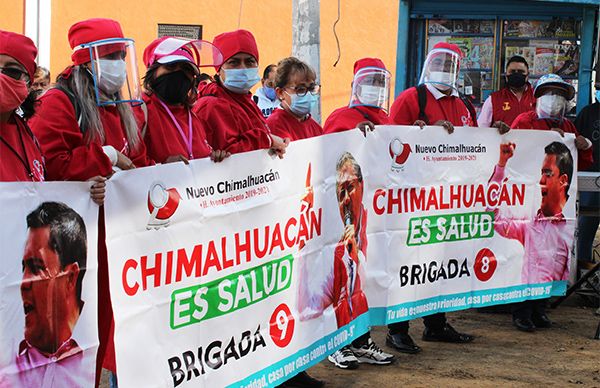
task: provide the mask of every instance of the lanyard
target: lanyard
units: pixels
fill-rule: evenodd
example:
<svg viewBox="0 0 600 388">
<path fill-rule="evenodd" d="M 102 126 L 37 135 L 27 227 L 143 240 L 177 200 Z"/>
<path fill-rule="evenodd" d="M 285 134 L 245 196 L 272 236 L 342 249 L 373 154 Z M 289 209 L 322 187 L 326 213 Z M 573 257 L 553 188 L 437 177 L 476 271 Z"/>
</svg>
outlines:
<svg viewBox="0 0 600 388">
<path fill-rule="evenodd" d="M 169 115 L 172 121 L 178 130 L 181 137 L 186 145 L 189 159 L 193 159 L 192 144 L 193 137 L 192 126 L 192 117 L 190 111 L 188 107 L 188 135 L 186 136 L 182 128 L 171 111 L 165 103 L 159 99 L 158 100 L 165 109 Z"/>
<path fill-rule="evenodd" d="M 22 136 L 21 129 L 19 126 L 18 120 L 16 120 L 16 127 L 19 137 L 23 152 L 25 158 L 22 157 L 20 153 L 11 146 L 9 142 L 5 140 L 1 135 L 0 140 L 11 150 L 23 165 L 31 180 L 34 181 L 34 176 L 30 166 L 28 157 L 24 142 Z"/>
</svg>

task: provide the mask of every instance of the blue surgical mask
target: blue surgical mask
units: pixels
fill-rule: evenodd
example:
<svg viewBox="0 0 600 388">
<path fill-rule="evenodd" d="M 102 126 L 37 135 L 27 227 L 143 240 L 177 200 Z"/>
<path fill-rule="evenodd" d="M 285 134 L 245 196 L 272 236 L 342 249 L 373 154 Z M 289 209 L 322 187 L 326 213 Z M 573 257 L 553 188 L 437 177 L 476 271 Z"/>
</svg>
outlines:
<svg viewBox="0 0 600 388">
<path fill-rule="evenodd" d="M 596 98 L 597 101 L 600 102 L 600 90 L 596 90 L 595 94 Z"/>
<path fill-rule="evenodd" d="M 266 97 L 272 101 L 274 101 L 276 98 L 276 94 L 275 89 L 267 86 L 263 86 L 263 90 Z"/>
<path fill-rule="evenodd" d="M 312 109 L 316 103 L 316 96 L 314 96 L 310 93 L 305 93 L 307 94 L 303 96 L 299 96 L 296 94 L 290 94 L 286 92 L 291 98 L 291 103 L 288 108 L 295 114 L 299 116 L 304 116 L 308 114 Z"/>
<path fill-rule="evenodd" d="M 229 90 L 235 93 L 243 94 L 248 92 L 256 83 L 260 81 L 260 77 L 258 73 L 258 68 L 246 68 L 242 69 L 223 69 L 225 73 L 225 79 L 222 84 Z"/>
</svg>

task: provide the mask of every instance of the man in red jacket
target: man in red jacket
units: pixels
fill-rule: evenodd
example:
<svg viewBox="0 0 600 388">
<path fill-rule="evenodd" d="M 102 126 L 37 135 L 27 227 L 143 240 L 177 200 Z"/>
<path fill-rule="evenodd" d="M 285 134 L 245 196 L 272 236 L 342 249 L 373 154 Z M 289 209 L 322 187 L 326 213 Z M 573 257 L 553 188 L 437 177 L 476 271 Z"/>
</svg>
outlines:
<svg viewBox="0 0 600 388">
<path fill-rule="evenodd" d="M 444 127 L 448 132 L 452 133 L 455 126 L 477 126 L 476 120 L 470 109 L 460 97 L 457 90 L 457 83 L 460 60 L 463 54 L 457 45 L 441 42 L 436 44 L 426 58 L 419 86 L 410 88 L 401 93 L 392 105 L 390 117 L 393 124 L 406 125 L 418 125 L 422 128 L 426 125 L 433 123 Z M 438 313 L 424 317 L 425 329 L 423 333 L 423 340 L 459 343 L 469 343 L 475 338 L 471 335 L 458 332 L 446 321 L 445 313 Z M 421 348 L 416 345 L 408 333 L 409 321 L 388 324 L 389 332 L 386 339 L 387 344 L 399 351 L 412 354 L 420 352 Z"/>
<path fill-rule="evenodd" d="M 440 42 L 431 50 L 426 59 L 418 86 L 407 89 L 398 96 L 391 107 L 390 118 L 394 124 L 405 125 L 418 125 L 422 127 L 426 125 L 440 125 L 450 132 L 453 132 L 454 126 L 477 126 L 477 122 L 469 103 L 458 94 L 457 83 L 462 53 L 458 45 Z M 422 96 L 420 104 L 419 98 L 420 94 Z"/>
<path fill-rule="evenodd" d="M 536 110 L 523 113 L 516 118 L 510 128 L 518 129 L 556 130 L 563 136 L 565 132 L 572 133 L 576 136 L 575 143 L 578 153 L 578 170 L 584 170 L 593 164 L 593 159 L 592 144 L 590 140 L 579 134 L 574 124 L 564 116 L 567 106 L 567 102 L 573 98 L 575 93 L 574 87 L 555 74 L 548 74 L 541 77 L 538 81 L 534 91 L 534 95 L 537 99 Z"/>
<path fill-rule="evenodd" d="M 380 58 L 363 58 L 356 61 L 354 65 L 354 78 L 352 84 L 352 91 L 350 105 L 334 110 L 327 119 L 324 125 L 324 133 L 330 133 L 339 132 L 355 128 L 359 128 L 364 131 L 366 128 L 373 129 L 375 125 L 384 125 L 389 123 L 388 109 L 389 105 L 390 81 L 391 75 Z"/>
<path fill-rule="evenodd" d="M 218 73 L 215 77 L 215 82 L 207 85 L 200 85 L 199 92 L 200 97 L 194 108 L 194 112 L 207 123 L 207 139 L 212 148 L 218 150 L 223 150 L 232 154 L 262 149 L 270 149 L 282 158 L 289 141 L 278 136 L 271 134 L 261 111 L 252 99 L 251 89 L 260 79 L 258 72 L 258 65 L 259 53 L 254 37 L 248 30 L 238 30 L 217 35 L 212 42 L 221 51 L 223 58 L 223 64 L 215 67 Z"/>
<path fill-rule="evenodd" d="M 510 128 L 511 124 L 518 115 L 525 112 L 534 110 L 535 106 L 535 99 L 532 86 L 528 81 L 529 70 L 529 66 L 526 60 L 520 56 L 513 56 L 508 61 L 506 67 L 506 86 L 490 95 L 485 101 L 478 119 L 479 126 L 484 127 L 489 127 L 494 124 L 499 125 L 505 124 Z"/>
<path fill-rule="evenodd" d="M 0 30 L 0 173 L 0 181 L 43 181 L 45 176 L 44 161 L 41 150 L 25 120 L 34 113 L 35 92 L 29 90 L 36 68 L 35 59 L 38 51 L 31 39 L 19 34 Z M 20 106 L 23 112 L 23 116 L 16 113 Z"/>
</svg>

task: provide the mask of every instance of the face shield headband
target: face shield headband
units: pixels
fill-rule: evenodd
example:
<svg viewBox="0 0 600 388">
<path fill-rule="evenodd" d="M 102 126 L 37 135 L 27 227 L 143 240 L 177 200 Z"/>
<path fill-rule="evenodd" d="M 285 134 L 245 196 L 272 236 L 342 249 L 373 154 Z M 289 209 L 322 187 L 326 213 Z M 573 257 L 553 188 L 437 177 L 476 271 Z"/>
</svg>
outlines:
<svg viewBox="0 0 600 388">
<path fill-rule="evenodd" d="M 137 64 L 134 41 L 126 38 L 111 38 L 88 43 L 78 46 L 73 50 L 88 50 L 90 59 L 90 67 L 89 71 L 92 75 L 97 106 L 103 106 L 129 102 L 133 106 L 142 104 Z"/>
</svg>

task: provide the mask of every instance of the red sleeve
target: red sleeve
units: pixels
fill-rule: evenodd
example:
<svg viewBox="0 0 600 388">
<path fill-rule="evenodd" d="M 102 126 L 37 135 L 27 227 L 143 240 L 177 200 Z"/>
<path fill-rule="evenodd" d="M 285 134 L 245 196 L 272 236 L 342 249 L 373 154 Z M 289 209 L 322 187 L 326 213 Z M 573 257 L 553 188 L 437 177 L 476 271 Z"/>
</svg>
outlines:
<svg viewBox="0 0 600 388">
<path fill-rule="evenodd" d="M 206 130 L 207 140 L 214 150 L 225 150 L 232 153 L 239 153 L 262 149 L 270 148 L 271 144 L 271 140 L 266 128 L 253 127 L 249 121 L 245 112 L 241 109 L 237 109 L 230 103 L 220 98 L 209 96 L 201 98 L 197 103 L 194 108 L 196 114 L 207 123 Z"/>
<path fill-rule="evenodd" d="M 593 164 L 593 146 L 585 150 L 578 150 L 578 171 L 584 171 Z M 576 137 L 580 135 L 573 123 L 566 118 L 563 122 L 564 131 L 568 133 L 573 133 Z"/>
<path fill-rule="evenodd" d="M 394 102 L 390 110 L 390 119 L 393 124 L 404 125 L 413 125 L 416 120 L 418 120 L 419 111 L 417 93 L 417 89 L 413 87 L 406 90 L 399 95 Z"/>
<path fill-rule="evenodd" d="M 354 120 L 348 117 L 352 114 L 343 108 L 341 108 L 333 112 L 332 112 L 325 122 L 323 128 L 323 133 L 327 134 L 332 133 L 342 132 L 351 129 L 355 127 L 356 123 L 353 124 Z"/>
<path fill-rule="evenodd" d="M 512 129 L 532 129 L 532 125 L 528 112 L 526 112 L 517 116 L 512 123 L 511 128 Z"/>
<path fill-rule="evenodd" d="M 99 144 L 92 142 L 87 145 L 76 119 L 74 107 L 68 97 L 62 92 L 52 88 L 42 96 L 35 116 L 28 122 L 39 141 L 46 159 L 47 180 L 77 180 L 82 181 L 98 175 L 107 176 L 112 172 L 112 165 Z"/>
<path fill-rule="evenodd" d="M 286 123 L 283 119 L 282 110 L 274 110 L 273 112 L 266 121 L 272 134 L 284 138 L 295 139 L 291 135 L 287 127 Z"/>
</svg>

